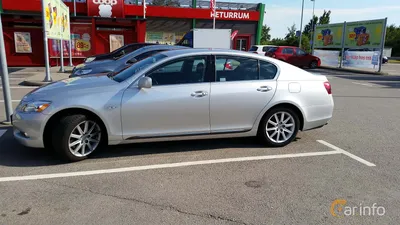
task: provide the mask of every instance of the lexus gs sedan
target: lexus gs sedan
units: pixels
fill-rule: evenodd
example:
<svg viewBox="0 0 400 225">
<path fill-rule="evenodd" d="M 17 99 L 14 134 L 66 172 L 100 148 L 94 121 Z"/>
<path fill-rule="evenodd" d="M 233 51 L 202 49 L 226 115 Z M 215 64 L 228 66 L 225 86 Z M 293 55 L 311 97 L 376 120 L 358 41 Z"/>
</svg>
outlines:
<svg viewBox="0 0 400 225">
<path fill-rule="evenodd" d="M 330 84 L 325 76 L 312 74 L 301 69 L 281 61 L 255 54 L 232 50 L 202 49 L 186 49 L 161 52 L 144 59 L 117 73 L 106 76 L 95 75 L 71 78 L 46 85 L 34 90 L 23 97 L 12 117 L 15 138 L 22 144 L 29 147 L 53 149 L 66 161 L 78 161 L 87 158 L 95 151 L 103 146 L 139 142 L 168 141 L 173 140 L 257 136 L 266 146 L 282 147 L 294 140 L 299 130 L 304 131 L 325 126 L 331 118 L 334 106 Z"/>
</svg>

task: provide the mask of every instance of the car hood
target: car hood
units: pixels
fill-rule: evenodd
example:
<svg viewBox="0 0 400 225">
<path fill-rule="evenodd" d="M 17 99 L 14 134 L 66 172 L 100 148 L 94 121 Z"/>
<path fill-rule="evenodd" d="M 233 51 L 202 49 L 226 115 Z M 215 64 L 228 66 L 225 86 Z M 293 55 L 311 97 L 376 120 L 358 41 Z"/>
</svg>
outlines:
<svg viewBox="0 0 400 225">
<path fill-rule="evenodd" d="M 84 66 L 79 68 L 79 69 L 86 68 L 98 67 L 112 62 L 115 62 L 115 60 L 107 59 L 105 60 L 98 60 L 87 63 L 84 63 Z"/>
<path fill-rule="evenodd" d="M 98 75 L 78 77 L 71 78 L 58 81 L 45 85 L 33 90 L 24 97 L 21 101 L 44 100 L 49 99 L 53 96 L 58 95 L 61 93 L 65 94 L 66 96 L 70 94 L 78 94 L 90 93 L 97 90 L 100 91 L 104 90 L 105 87 L 115 86 L 119 83 L 111 79 L 104 74 L 98 74 Z"/>
</svg>

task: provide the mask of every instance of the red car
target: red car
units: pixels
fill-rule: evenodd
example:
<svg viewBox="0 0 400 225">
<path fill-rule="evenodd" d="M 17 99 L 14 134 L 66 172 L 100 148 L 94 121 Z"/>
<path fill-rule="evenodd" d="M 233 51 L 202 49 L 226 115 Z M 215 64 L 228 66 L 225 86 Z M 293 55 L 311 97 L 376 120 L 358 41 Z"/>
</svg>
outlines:
<svg viewBox="0 0 400 225">
<path fill-rule="evenodd" d="M 321 60 L 317 57 L 307 53 L 303 50 L 297 47 L 289 46 L 279 46 L 271 48 L 265 53 L 265 56 L 267 56 L 281 60 L 293 65 L 301 67 L 308 67 L 313 69 L 319 67 L 321 64 Z"/>
</svg>

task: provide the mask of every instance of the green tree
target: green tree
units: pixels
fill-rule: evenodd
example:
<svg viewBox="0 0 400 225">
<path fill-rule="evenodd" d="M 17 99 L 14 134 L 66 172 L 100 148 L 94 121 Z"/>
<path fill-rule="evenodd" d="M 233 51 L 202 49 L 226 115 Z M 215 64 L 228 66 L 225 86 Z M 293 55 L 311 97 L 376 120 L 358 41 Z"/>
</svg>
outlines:
<svg viewBox="0 0 400 225">
<path fill-rule="evenodd" d="M 261 37 L 261 41 L 260 41 L 262 45 L 267 45 L 269 42 L 271 38 L 270 31 L 270 27 L 266 25 L 263 25 L 262 30 Z"/>
<path fill-rule="evenodd" d="M 393 24 L 389 26 L 388 26 L 386 31 L 385 46 L 390 47 L 392 47 L 392 56 L 400 56 L 400 26 L 396 26 Z"/>
<path fill-rule="evenodd" d="M 319 20 L 318 24 L 329 24 L 330 22 L 330 17 L 331 13 L 330 9 L 329 11 L 325 11 L 325 9 L 323 15 L 319 17 Z"/>
<path fill-rule="evenodd" d="M 309 23 L 305 25 L 307 26 L 304 27 L 303 35 L 310 37 L 311 37 L 312 27 L 313 24 L 314 26 L 318 24 L 318 17 L 316 16 L 315 15 L 313 19 L 310 19 Z"/>
</svg>

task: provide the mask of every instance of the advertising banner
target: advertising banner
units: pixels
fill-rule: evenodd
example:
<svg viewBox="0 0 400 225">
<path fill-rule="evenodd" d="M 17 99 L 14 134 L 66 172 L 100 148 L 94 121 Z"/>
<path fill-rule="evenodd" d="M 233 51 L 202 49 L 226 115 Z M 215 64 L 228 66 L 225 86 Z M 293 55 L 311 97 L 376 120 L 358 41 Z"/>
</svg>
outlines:
<svg viewBox="0 0 400 225">
<path fill-rule="evenodd" d="M 15 48 L 16 53 L 32 53 L 32 50 L 31 37 L 29 32 L 14 32 L 14 36 Z"/>
<path fill-rule="evenodd" d="M 338 67 L 339 65 L 339 59 L 340 51 L 324 50 L 314 50 L 314 55 L 320 58 L 321 60 L 321 66 L 325 66 Z"/>
<path fill-rule="evenodd" d="M 84 58 L 88 57 L 92 55 L 91 29 L 91 24 L 71 24 L 71 39 L 72 47 L 71 52 L 73 57 L 80 57 Z M 49 51 L 51 57 L 60 57 L 59 40 L 49 40 Z M 68 52 L 69 50 L 69 41 L 63 41 L 63 46 L 64 56 L 69 56 Z"/>
<path fill-rule="evenodd" d="M 355 22 L 350 22 L 346 23 L 345 42 L 345 48 L 380 48 L 382 39 L 382 33 L 384 30 L 385 22 L 385 18 L 380 20 L 361 21 Z"/>
<path fill-rule="evenodd" d="M 111 34 L 109 35 L 110 45 L 110 52 L 111 52 L 123 46 L 124 44 L 124 37 L 123 35 L 119 35 Z"/>
<path fill-rule="evenodd" d="M 45 13 L 45 22 L 44 20 L 45 31 L 49 39 L 60 39 L 69 40 L 70 35 L 69 22 L 70 21 L 69 16 L 69 8 L 60 0 L 43 0 L 44 6 L 43 12 Z"/>
<path fill-rule="evenodd" d="M 88 16 L 104 17 L 109 18 L 113 18 L 117 17 L 122 18 L 124 17 L 124 0 L 87 0 L 87 4 Z"/>
<path fill-rule="evenodd" d="M 341 48 L 342 46 L 342 41 L 343 29 L 344 23 L 341 23 L 337 24 L 330 24 L 320 25 L 316 26 L 315 30 L 314 43 L 315 41 L 314 47 L 317 48 Z"/>
<path fill-rule="evenodd" d="M 171 32 L 146 32 L 146 42 L 152 43 L 156 43 L 163 44 L 173 45 L 177 43 L 182 39 L 185 34 L 185 32 L 179 32 L 175 33 Z"/>
<path fill-rule="evenodd" d="M 344 55 L 343 66 L 345 67 L 366 68 L 376 68 L 379 66 L 380 60 L 380 52 L 378 51 L 345 51 Z"/>
</svg>

